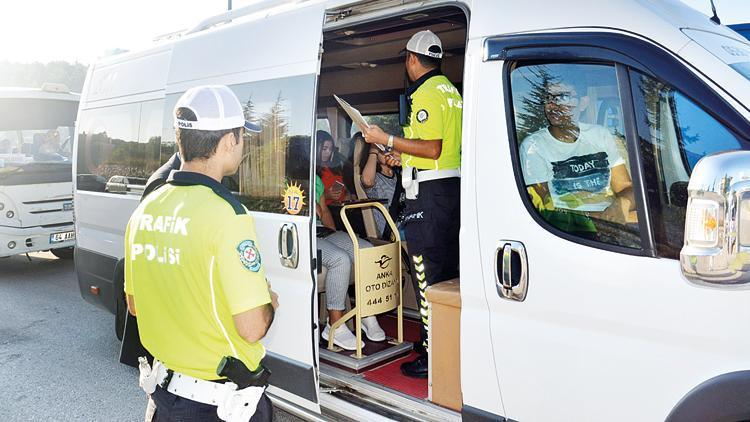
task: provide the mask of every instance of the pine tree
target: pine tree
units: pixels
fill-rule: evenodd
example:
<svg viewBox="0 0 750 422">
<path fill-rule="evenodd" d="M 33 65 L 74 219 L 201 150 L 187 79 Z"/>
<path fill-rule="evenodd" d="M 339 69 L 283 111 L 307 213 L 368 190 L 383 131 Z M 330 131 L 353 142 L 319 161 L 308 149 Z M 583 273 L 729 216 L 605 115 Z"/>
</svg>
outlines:
<svg viewBox="0 0 750 422">
<path fill-rule="evenodd" d="M 540 129 L 546 127 L 548 123 L 544 108 L 550 85 L 552 85 L 560 82 L 560 78 L 553 75 L 546 66 L 531 66 L 518 70 L 531 85 L 529 93 L 521 99 L 522 109 L 516 113 L 516 126 L 518 142 L 522 142 L 526 137 Z M 526 75 L 527 71 L 531 75 Z"/>
<path fill-rule="evenodd" d="M 285 101 L 280 90 L 276 99 L 267 116 L 268 125 L 272 136 L 271 140 L 269 154 L 270 168 L 269 179 L 263 183 L 264 187 L 264 196 L 273 197 L 279 194 L 279 188 L 285 179 L 285 160 L 288 137 L 289 127 L 287 112 Z"/>
</svg>

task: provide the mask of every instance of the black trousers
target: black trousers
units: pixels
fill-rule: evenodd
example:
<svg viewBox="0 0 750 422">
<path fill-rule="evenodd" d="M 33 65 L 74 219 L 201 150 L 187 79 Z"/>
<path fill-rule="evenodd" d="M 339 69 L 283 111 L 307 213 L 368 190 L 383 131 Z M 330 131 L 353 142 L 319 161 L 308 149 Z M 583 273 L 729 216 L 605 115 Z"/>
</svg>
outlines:
<svg viewBox="0 0 750 422">
<path fill-rule="evenodd" d="M 222 422 L 217 415 L 217 407 L 197 402 L 177 396 L 159 387 L 155 391 L 151 396 L 156 406 L 156 411 L 153 416 L 152 422 L 194 422 L 192 421 Z M 259 402 L 255 413 L 250 420 L 250 422 L 268 422 L 272 421 L 273 415 L 273 408 L 269 398 L 264 393 Z"/>
<path fill-rule="evenodd" d="M 406 200 L 404 223 L 409 254 L 411 258 L 412 276 L 417 302 L 422 320 L 420 343 L 415 345 L 415 350 L 424 355 L 427 351 L 427 329 L 428 319 L 425 289 L 431 285 L 458 277 L 459 273 L 460 188 L 460 178 L 448 178 L 420 183 L 418 197 L 414 200 Z"/>
</svg>

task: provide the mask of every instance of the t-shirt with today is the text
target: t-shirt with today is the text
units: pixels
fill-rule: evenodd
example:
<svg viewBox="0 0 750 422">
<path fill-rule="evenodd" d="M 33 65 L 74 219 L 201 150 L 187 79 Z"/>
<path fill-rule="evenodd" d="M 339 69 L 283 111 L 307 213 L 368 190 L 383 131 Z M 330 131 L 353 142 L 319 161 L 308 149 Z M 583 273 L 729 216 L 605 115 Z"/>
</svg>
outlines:
<svg viewBox="0 0 750 422">
<path fill-rule="evenodd" d="M 570 143 L 559 141 L 545 128 L 532 134 L 522 141 L 520 148 L 521 165 L 526 185 L 547 183 L 555 208 L 581 211 L 594 212 L 606 210 L 614 202 L 614 194 L 610 185 L 612 168 L 626 163 L 618 149 L 614 136 L 603 126 L 579 123 L 580 132 L 577 141 Z"/>
</svg>

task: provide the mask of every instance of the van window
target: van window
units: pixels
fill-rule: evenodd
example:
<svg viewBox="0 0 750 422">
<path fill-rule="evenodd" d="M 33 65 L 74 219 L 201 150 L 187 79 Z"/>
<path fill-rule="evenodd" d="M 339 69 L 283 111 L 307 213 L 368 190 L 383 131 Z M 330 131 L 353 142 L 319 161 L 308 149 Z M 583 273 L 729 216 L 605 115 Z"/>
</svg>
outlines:
<svg viewBox="0 0 750 422">
<path fill-rule="evenodd" d="M 162 161 L 160 151 L 161 135 L 161 125 L 164 103 L 162 99 L 143 103 L 136 103 L 86 110 L 81 112 L 77 167 L 77 176 L 79 180 L 100 176 L 108 183 L 104 187 L 99 184 L 79 184 L 78 190 L 102 190 L 113 193 L 128 193 L 140 195 L 147 179 L 160 165 Z"/>
<path fill-rule="evenodd" d="M 663 82 L 635 71 L 631 71 L 631 82 L 642 151 L 650 209 L 654 222 L 653 227 L 658 254 L 665 257 L 678 258 L 682 247 L 689 176 L 697 162 L 707 154 L 730 150 L 747 149 L 748 145 L 695 103 L 680 92 Z"/>
<path fill-rule="evenodd" d="M 383 129 L 386 133 L 393 134 L 396 136 L 403 136 L 403 129 L 399 123 L 399 115 L 397 114 L 390 114 L 368 115 L 363 117 L 368 124 L 374 124 Z M 350 136 L 352 136 L 361 130 L 356 124 L 352 124 Z"/>
<path fill-rule="evenodd" d="M 623 132 L 622 108 L 615 67 L 611 65 L 598 64 L 548 63 L 549 64 L 516 65 L 511 72 L 511 91 L 514 114 L 516 139 L 525 195 L 543 223 L 576 238 L 630 248 L 641 248 L 641 242 L 637 213 L 629 170 L 629 159 Z"/>
<path fill-rule="evenodd" d="M 236 175 L 225 177 L 222 182 L 250 211 L 309 215 L 310 138 L 313 131 L 314 89 L 314 75 L 301 76 L 233 85 L 229 86 L 237 96 L 244 108 L 246 119 L 259 124 L 262 129 L 261 133 L 247 133 L 244 142 L 244 159 Z M 283 200 L 289 188 L 296 190 L 295 186 L 301 190 L 304 196 L 298 207 L 291 206 Z M 171 112 L 164 116 L 164 140 L 174 146 L 175 140 Z M 167 96 L 167 110 L 172 110 L 182 92 Z"/>
<path fill-rule="evenodd" d="M 329 120 L 326 118 L 318 118 L 316 121 L 316 131 L 319 130 L 323 130 L 331 134 L 331 130 Z"/>
</svg>

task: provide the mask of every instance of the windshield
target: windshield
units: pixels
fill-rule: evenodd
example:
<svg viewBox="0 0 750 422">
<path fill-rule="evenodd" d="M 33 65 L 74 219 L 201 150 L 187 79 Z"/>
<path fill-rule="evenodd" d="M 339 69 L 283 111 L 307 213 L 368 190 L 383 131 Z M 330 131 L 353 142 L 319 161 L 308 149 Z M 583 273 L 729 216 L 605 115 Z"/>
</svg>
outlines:
<svg viewBox="0 0 750 422">
<path fill-rule="evenodd" d="M 73 126 L 59 126 L 51 129 L 17 130 L 0 130 L 0 185 L 22 185 L 44 183 L 55 183 L 72 181 L 70 155 L 71 157 Z"/>
<path fill-rule="evenodd" d="M 74 124 L 78 103 L 74 101 L 28 99 L 1 99 L 0 104 L 0 112 L 4 117 L 0 123 L 0 185 L 18 185 L 67 182 L 71 181 L 71 158 L 74 134 Z"/>
<path fill-rule="evenodd" d="M 5 167 L 34 162 L 64 162 L 70 160 L 72 146 L 73 126 L 59 126 L 52 128 L 25 130 L 0 130 L 0 169 Z"/>
<path fill-rule="evenodd" d="M 19 185 L 68 182 L 72 180 L 70 159 L 72 148 L 73 126 L 60 126 L 50 129 L 16 130 L 0 130 L 0 185 Z"/>
<path fill-rule="evenodd" d="M 735 39 L 710 32 L 697 30 L 685 29 L 684 32 L 693 40 L 747 79 L 750 80 L 750 43 L 741 42 Z"/>
</svg>

